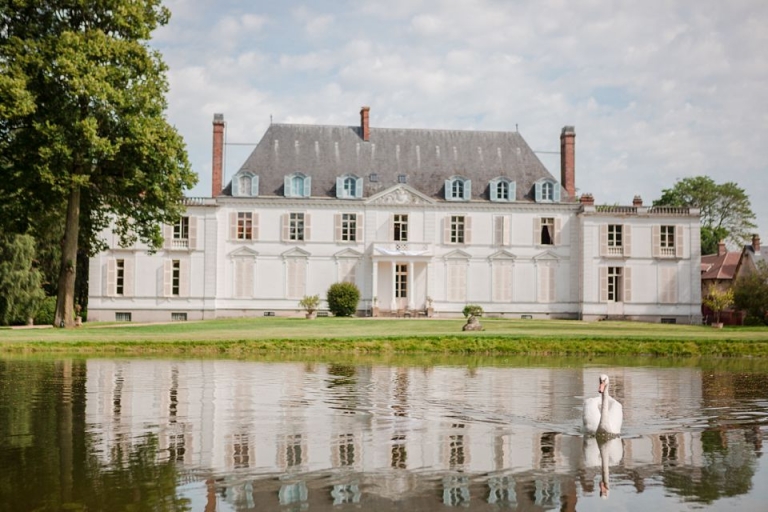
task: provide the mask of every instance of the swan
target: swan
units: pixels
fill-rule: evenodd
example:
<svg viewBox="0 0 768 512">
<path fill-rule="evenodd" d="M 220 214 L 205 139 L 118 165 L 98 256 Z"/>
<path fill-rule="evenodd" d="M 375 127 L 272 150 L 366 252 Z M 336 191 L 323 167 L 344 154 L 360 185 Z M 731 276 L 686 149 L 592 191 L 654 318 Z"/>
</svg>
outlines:
<svg viewBox="0 0 768 512">
<path fill-rule="evenodd" d="M 598 390 L 601 396 L 589 398 L 584 401 L 583 420 L 585 432 L 592 434 L 610 434 L 615 435 L 620 433 L 623 420 L 623 410 L 621 404 L 609 395 L 608 391 L 609 385 L 609 379 L 607 375 L 603 374 L 599 376 L 599 385 Z"/>
</svg>

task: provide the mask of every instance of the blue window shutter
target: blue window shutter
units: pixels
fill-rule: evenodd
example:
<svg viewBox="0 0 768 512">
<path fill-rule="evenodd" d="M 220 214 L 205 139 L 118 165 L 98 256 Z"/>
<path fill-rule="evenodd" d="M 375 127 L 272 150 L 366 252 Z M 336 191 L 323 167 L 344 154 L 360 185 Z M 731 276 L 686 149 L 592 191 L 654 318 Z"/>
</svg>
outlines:
<svg viewBox="0 0 768 512">
<path fill-rule="evenodd" d="M 464 181 L 463 193 L 464 191 L 463 199 L 467 201 L 471 200 L 471 180 L 468 179 Z"/>
<path fill-rule="evenodd" d="M 445 199 L 447 200 L 451 200 L 452 198 L 452 186 L 453 180 L 451 179 L 446 179 L 445 182 Z"/>
<path fill-rule="evenodd" d="M 511 202 L 516 200 L 516 182 L 512 181 L 510 181 L 508 185 L 508 200 Z"/>
<path fill-rule="evenodd" d="M 539 181 L 535 183 L 535 201 L 537 202 L 541 202 L 542 200 L 542 183 L 543 182 Z"/>
<path fill-rule="evenodd" d="M 284 196 L 287 197 L 291 197 L 293 196 L 292 191 L 292 175 L 286 175 L 284 178 Z"/>
<path fill-rule="evenodd" d="M 259 176 L 254 174 L 251 178 L 251 195 L 255 197 L 259 195 Z"/>
<path fill-rule="evenodd" d="M 553 201 L 556 202 L 560 202 L 561 192 L 561 187 L 559 183 L 553 183 L 553 191 L 554 189 L 553 197 Z"/>
<path fill-rule="evenodd" d="M 500 182 L 501 181 L 497 178 L 490 181 L 490 200 L 493 201 L 497 201 L 499 200 L 498 193 L 498 186 Z"/>
<path fill-rule="evenodd" d="M 232 179 L 232 186 L 231 188 L 232 196 L 238 196 L 240 195 L 239 186 L 239 174 L 236 174 Z"/>
<path fill-rule="evenodd" d="M 311 195 L 311 177 L 309 176 L 305 176 L 303 182 L 303 197 L 310 197 Z"/>
<path fill-rule="evenodd" d="M 337 176 L 336 181 L 336 197 L 338 198 L 342 198 L 346 197 L 346 195 L 344 187 L 344 183 L 345 179 L 344 176 Z"/>
<path fill-rule="evenodd" d="M 356 192 L 355 197 L 358 198 L 362 198 L 363 196 L 363 180 L 361 177 L 357 177 L 356 179 L 355 177 L 356 187 Z"/>
</svg>

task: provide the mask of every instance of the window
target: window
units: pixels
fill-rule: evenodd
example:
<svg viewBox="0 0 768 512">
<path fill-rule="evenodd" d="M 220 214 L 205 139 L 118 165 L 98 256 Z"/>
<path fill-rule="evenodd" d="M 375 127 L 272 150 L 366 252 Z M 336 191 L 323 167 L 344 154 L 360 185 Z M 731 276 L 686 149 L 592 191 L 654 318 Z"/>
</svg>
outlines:
<svg viewBox="0 0 768 512">
<path fill-rule="evenodd" d="M 336 194 L 338 198 L 361 198 L 363 191 L 363 182 L 362 178 L 349 174 L 337 177 L 336 182 Z"/>
<path fill-rule="evenodd" d="M 498 178 L 491 180 L 489 189 L 491 201 L 500 202 L 509 202 L 515 200 L 516 190 L 516 186 L 514 181 L 512 181 L 505 177 L 498 177 Z"/>
<path fill-rule="evenodd" d="M 678 275 L 677 268 L 673 266 L 663 266 L 659 268 L 659 302 L 673 304 L 678 302 Z"/>
<path fill-rule="evenodd" d="M 663 256 L 675 256 L 676 251 L 675 246 L 675 226 L 668 225 L 660 226 L 660 254 Z"/>
<path fill-rule="evenodd" d="M 252 240 L 253 220 L 253 216 L 252 212 L 237 212 L 237 240 Z"/>
<path fill-rule="evenodd" d="M 234 296 L 237 298 L 248 298 L 253 296 L 254 284 L 254 257 L 241 257 L 243 256 L 234 258 Z"/>
<path fill-rule="evenodd" d="M 125 260 L 119 258 L 116 262 L 116 281 L 115 294 L 119 296 L 124 295 L 125 287 Z"/>
<path fill-rule="evenodd" d="M 339 272 L 338 281 L 341 282 L 347 282 L 355 284 L 356 282 L 356 274 L 357 264 L 358 260 L 354 258 L 343 258 L 338 260 L 338 268 Z"/>
<path fill-rule="evenodd" d="M 467 264 L 466 260 L 460 259 L 449 260 L 447 264 L 448 292 L 448 301 L 457 302 L 466 302 L 467 280 Z"/>
<path fill-rule="evenodd" d="M 408 214 L 395 214 L 393 221 L 393 237 L 394 241 L 408 241 Z"/>
<path fill-rule="evenodd" d="M 185 312 L 172 312 L 171 315 L 171 321 L 187 321 L 187 313 Z"/>
<path fill-rule="evenodd" d="M 298 172 L 284 177 L 284 193 L 285 197 L 310 197 L 311 193 L 311 177 L 310 177 Z"/>
<path fill-rule="evenodd" d="M 407 182 L 407 176 L 404 174 L 399 174 L 398 177 L 398 183 L 399 183 L 403 184 Z"/>
<path fill-rule="evenodd" d="M 600 256 L 605 257 L 627 257 L 631 255 L 631 239 L 632 231 L 630 225 L 612 224 L 602 224 L 599 226 L 600 246 Z"/>
<path fill-rule="evenodd" d="M 509 216 L 494 216 L 494 245 L 499 246 L 507 246 L 511 245 L 511 239 L 510 230 L 511 220 Z"/>
<path fill-rule="evenodd" d="M 555 237 L 555 219 L 550 217 L 540 218 L 540 236 L 539 243 L 542 245 L 554 245 Z"/>
<path fill-rule="evenodd" d="M 560 202 L 560 187 L 558 183 L 550 179 L 543 178 L 535 183 L 535 198 L 536 202 Z"/>
<path fill-rule="evenodd" d="M 348 214 L 344 213 L 346 214 L 341 214 L 340 225 L 341 234 L 340 239 L 342 241 L 357 241 L 357 214 Z"/>
<path fill-rule="evenodd" d="M 171 291 L 171 295 L 176 296 L 180 296 L 181 274 L 181 264 L 180 260 L 172 260 L 172 272 Z"/>
<path fill-rule="evenodd" d="M 446 180 L 445 181 L 445 199 L 451 201 L 465 201 L 471 199 L 471 180 L 459 176 L 455 176 Z"/>
<path fill-rule="evenodd" d="M 615 254 L 619 255 L 623 254 L 623 250 L 622 229 L 622 225 L 616 225 L 612 224 L 607 226 L 607 235 L 608 255 Z"/>
<path fill-rule="evenodd" d="M 408 264 L 396 264 L 395 281 L 395 298 L 408 298 Z"/>
<path fill-rule="evenodd" d="M 555 274 L 556 266 L 550 263 L 539 265 L 538 272 L 538 283 L 539 287 L 538 296 L 538 302 L 555 302 Z"/>
<path fill-rule="evenodd" d="M 189 217 L 183 216 L 174 224 L 173 229 L 173 240 L 187 240 L 189 237 Z"/>
<path fill-rule="evenodd" d="M 504 201 L 509 201 L 509 183 L 501 181 L 496 184 L 496 192 L 495 196 L 497 200 Z"/>
<path fill-rule="evenodd" d="M 301 299 L 305 295 L 306 283 L 306 272 L 307 262 L 306 258 L 291 257 L 286 259 L 286 298 L 293 299 Z"/>
<path fill-rule="evenodd" d="M 493 261 L 492 266 L 492 293 L 493 301 L 498 302 L 512 302 L 512 291 L 513 261 L 506 259 L 498 259 Z"/>
<path fill-rule="evenodd" d="M 608 280 L 607 287 L 607 300 L 610 302 L 621 302 L 622 294 L 621 296 L 622 289 L 621 285 L 622 271 L 622 267 L 608 267 L 607 276 Z"/>
<path fill-rule="evenodd" d="M 450 228 L 449 241 L 450 243 L 461 244 L 465 243 L 465 217 L 460 215 L 454 215 L 450 217 Z"/>
<path fill-rule="evenodd" d="M 305 230 L 304 232 L 305 224 L 304 213 L 289 213 L 289 240 L 296 241 L 303 241 L 305 238 Z"/>
<path fill-rule="evenodd" d="M 259 177 L 249 172 L 244 172 L 235 176 L 232 181 L 232 195 L 236 197 L 241 196 L 258 196 L 259 181 Z"/>
<path fill-rule="evenodd" d="M 132 320 L 132 316 L 131 312 L 116 312 L 115 315 L 115 321 L 120 322 L 131 322 Z"/>
<path fill-rule="evenodd" d="M 369 181 L 372 182 L 378 182 L 379 180 L 378 174 L 376 173 L 371 173 L 369 176 Z"/>
<path fill-rule="evenodd" d="M 239 184 L 238 182 L 239 187 L 240 195 L 250 195 L 250 192 L 252 184 L 252 179 L 250 175 L 242 175 L 239 179 Z"/>
</svg>

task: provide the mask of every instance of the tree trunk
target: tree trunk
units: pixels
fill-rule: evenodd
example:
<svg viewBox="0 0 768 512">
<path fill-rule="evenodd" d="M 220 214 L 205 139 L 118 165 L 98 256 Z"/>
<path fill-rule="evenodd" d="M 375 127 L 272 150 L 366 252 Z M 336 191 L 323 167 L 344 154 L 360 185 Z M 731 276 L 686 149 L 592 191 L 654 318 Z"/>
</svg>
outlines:
<svg viewBox="0 0 768 512">
<path fill-rule="evenodd" d="M 69 195 L 64 241 L 62 251 L 54 326 L 71 328 L 75 326 L 74 309 L 74 296 L 76 275 L 79 229 L 80 198 L 81 192 L 79 185 L 74 184 Z"/>
</svg>

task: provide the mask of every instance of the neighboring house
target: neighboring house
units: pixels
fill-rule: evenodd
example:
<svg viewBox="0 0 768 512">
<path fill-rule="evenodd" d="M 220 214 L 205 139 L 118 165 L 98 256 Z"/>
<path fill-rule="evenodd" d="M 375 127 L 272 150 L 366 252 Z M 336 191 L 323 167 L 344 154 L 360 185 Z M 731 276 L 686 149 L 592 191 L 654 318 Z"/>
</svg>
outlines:
<svg viewBox="0 0 768 512">
<path fill-rule="evenodd" d="M 736 280 L 742 266 L 743 258 L 743 252 L 727 250 L 725 242 L 721 241 L 718 245 L 718 253 L 710 255 L 701 255 L 701 291 L 702 297 L 706 296 L 711 285 L 722 291 L 731 289 Z M 742 315 L 731 307 L 720 313 L 720 320 L 726 325 L 740 325 L 742 321 Z M 701 306 L 705 323 L 711 322 L 714 318 L 714 312 L 705 306 Z"/>
<path fill-rule="evenodd" d="M 441 316 L 459 315 L 467 302 L 480 304 L 488 316 L 593 319 L 614 318 L 693 323 L 701 322 L 699 212 L 693 208 L 645 207 L 638 197 L 632 206 L 596 206 L 591 194 L 576 198 L 575 171 L 575 132 L 571 126 L 561 132 L 561 175 L 559 181 L 549 173 L 519 133 L 442 130 L 371 128 L 368 108 L 364 107 L 359 126 L 331 126 L 272 124 L 247 160 L 225 187 L 223 181 L 224 119 L 220 113 L 213 116 L 213 198 L 187 198 L 187 214 L 176 225 L 165 227 L 166 247 L 151 256 L 142 245 L 121 249 L 112 233 L 104 233 L 110 248 L 90 260 L 89 320 L 162 321 L 271 314 L 290 315 L 299 313 L 298 302 L 304 295 L 324 295 L 331 283 L 353 281 L 361 291 L 359 314 L 381 315 L 434 313 Z"/>
<path fill-rule="evenodd" d="M 741 266 L 739 274 L 743 273 L 747 274 L 755 270 L 759 262 L 764 262 L 768 265 L 768 247 L 762 247 L 760 237 L 757 233 L 752 236 L 752 243 L 744 246 L 741 255 Z"/>
</svg>

